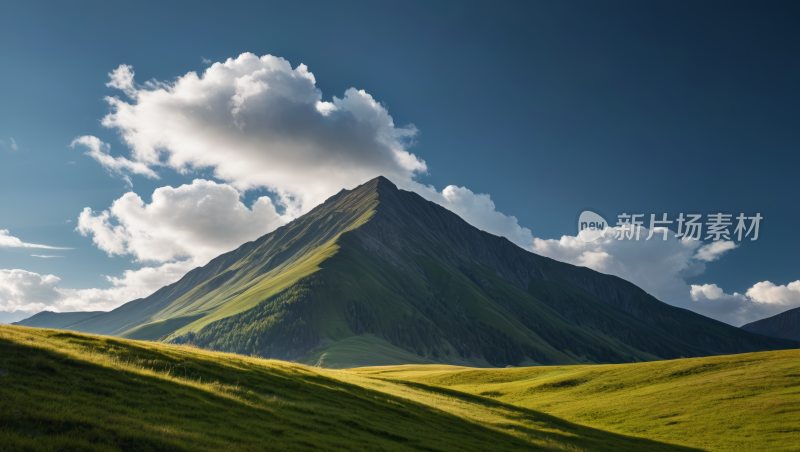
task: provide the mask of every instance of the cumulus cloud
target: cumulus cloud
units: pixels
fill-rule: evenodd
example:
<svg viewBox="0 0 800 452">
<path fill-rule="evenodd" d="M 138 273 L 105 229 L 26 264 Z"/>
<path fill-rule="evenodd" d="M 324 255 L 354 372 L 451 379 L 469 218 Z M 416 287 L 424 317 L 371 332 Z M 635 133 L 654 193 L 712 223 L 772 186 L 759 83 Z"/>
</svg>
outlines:
<svg viewBox="0 0 800 452">
<path fill-rule="evenodd" d="M 691 310 L 736 326 L 776 314 L 800 305 L 800 280 L 785 286 L 777 286 L 768 281 L 757 283 L 743 294 L 727 294 L 715 284 L 693 285 L 686 284 L 686 279 L 704 273 L 707 263 L 718 259 L 727 252 L 739 247 L 730 241 L 721 241 L 704 244 L 700 241 L 675 239 L 674 232 L 668 230 L 668 240 L 615 240 L 613 232 L 620 228 L 608 228 L 603 238 L 587 243 L 577 237 L 565 236 L 558 240 L 534 239 L 532 251 L 557 260 L 591 268 L 601 272 L 618 276 L 635 284 L 662 301 Z M 650 234 L 648 229 L 643 227 L 641 233 L 642 238 Z M 657 237 L 662 228 L 658 228 L 655 233 Z"/>
<path fill-rule="evenodd" d="M 530 230 L 520 225 L 517 218 L 497 211 L 494 203 L 488 194 L 476 194 L 467 188 L 454 185 L 447 186 L 440 192 L 430 185 L 423 185 L 413 181 L 405 181 L 405 183 L 398 183 L 401 187 L 415 192 L 427 199 L 441 205 L 457 214 L 473 226 L 496 235 L 505 237 L 525 249 L 530 249 L 534 242 L 534 238 Z"/>
<path fill-rule="evenodd" d="M 660 300 L 722 321 L 737 326 L 776 314 L 800 305 L 800 281 L 784 286 L 776 286 L 768 281 L 757 283 L 743 294 L 727 294 L 715 284 L 693 285 L 686 284 L 686 279 L 704 273 L 707 263 L 718 259 L 727 252 L 739 247 L 730 241 L 712 242 L 704 245 L 702 241 L 676 239 L 673 231 L 667 231 L 668 240 L 616 240 L 614 232 L 621 228 L 606 228 L 604 236 L 588 244 L 578 237 L 564 236 L 558 240 L 534 239 L 533 252 L 558 260 L 590 268 L 604 273 L 618 276 L 635 284 Z M 641 237 L 646 237 L 650 234 L 648 228 L 642 226 Z M 663 228 L 655 228 L 654 236 L 659 237 L 663 232 Z"/>
<path fill-rule="evenodd" d="M 757 283 L 747 291 L 746 295 L 758 303 L 782 306 L 789 306 L 794 307 L 800 305 L 800 280 L 784 285 L 776 285 L 768 281 Z"/>
<path fill-rule="evenodd" d="M 0 248 L 35 248 L 57 250 L 67 250 L 72 248 L 56 247 L 46 245 L 29 243 L 23 242 L 18 238 L 11 236 L 9 230 L 4 229 L 0 231 Z"/>
<path fill-rule="evenodd" d="M 121 90 L 130 97 L 135 97 L 136 95 L 137 89 L 134 84 L 134 72 L 132 66 L 123 64 L 109 74 L 110 80 L 105 86 Z"/>
<path fill-rule="evenodd" d="M 43 276 L 36 273 L 15 269 L 17 270 L 0 270 L 0 310 L 11 311 L 20 310 L 31 313 L 42 310 L 57 301 L 58 297 L 56 287 L 60 279 L 52 274 Z"/>
<path fill-rule="evenodd" d="M 112 110 L 102 121 L 104 126 L 117 130 L 131 150 L 131 160 L 151 167 L 166 166 L 182 172 L 203 168 L 213 169 L 214 176 L 241 190 L 264 187 L 276 193 L 278 202 L 295 215 L 306 212 L 343 187 L 352 187 L 381 174 L 393 180 L 410 180 L 414 175 L 426 172 L 426 163 L 406 150 L 418 130 L 412 125 L 397 127 L 386 109 L 364 90 L 347 89 L 342 98 L 323 99 L 313 74 L 302 63 L 294 68 L 284 59 L 268 55 L 261 57 L 246 53 L 237 58 L 214 64 L 199 76 L 193 71 L 170 82 L 150 81 L 141 86 L 134 83 L 134 72 L 130 66 L 123 65 L 113 72 L 108 86 L 122 90 L 132 102 L 115 97 L 106 98 Z"/>
<path fill-rule="evenodd" d="M 416 191 L 428 199 L 447 207 L 482 229 L 509 238 L 521 246 L 528 247 L 534 242 L 530 231 L 519 226 L 516 218 L 497 212 L 488 194 L 476 194 L 465 187 L 448 186 L 442 192 L 414 181 L 414 177 L 428 172 L 425 162 L 407 150 L 418 133 L 413 124 L 398 128 L 386 108 L 364 91 L 350 87 L 341 98 L 324 99 L 313 75 L 303 63 L 293 68 L 287 60 L 269 55 L 260 57 L 246 52 L 237 58 L 214 64 L 201 74 L 190 72 L 172 82 L 151 81 L 137 86 L 132 67 L 123 65 L 110 74 L 108 86 L 122 90 L 131 102 L 114 97 L 107 98 L 112 110 L 103 120 L 104 126 L 117 130 L 131 150 L 131 160 L 151 167 L 166 166 L 182 172 L 211 167 L 215 176 L 240 190 L 263 186 L 276 194 L 276 202 L 290 219 L 303 214 L 342 188 L 351 188 L 379 175 L 386 176 L 402 188 Z"/>
<path fill-rule="evenodd" d="M 249 210 L 240 200 L 240 193 L 232 186 L 199 179 L 190 184 L 175 188 L 167 186 L 155 190 L 150 204 L 145 203 L 140 196 L 132 192 L 127 193 L 113 203 L 110 209 L 97 213 L 86 207 L 80 214 L 76 230 L 85 236 L 91 236 L 94 243 L 111 256 L 131 254 L 138 260 L 162 263 L 182 259 L 192 258 L 201 265 L 220 254 L 231 250 L 272 230 L 288 221 L 287 217 L 279 215 L 269 197 L 259 197 Z"/>
<path fill-rule="evenodd" d="M 728 251 L 736 248 L 739 246 L 730 241 L 721 240 L 712 242 L 699 248 L 695 257 L 700 260 L 707 262 L 713 261 L 719 258 L 723 254 Z"/>
<path fill-rule="evenodd" d="M 131 255 L 148 266 L 135 270 L 128 270 L 120 277 L 106 276 L 112 287 L 105 289 L 70 289 L 57 287 L 61 279 L 53 275 L 41 275 L 23 270 L 0 270 L 0 310 L 20 310 L 31 313 L 41 311 L 109 310 L 134 299 L 148 296 L 162 287 L 178 280 L 189 271 L 205 264 L 213 258 L 273 230 L 288 221 L 287 217 L 279 215 L 269 197 L 258 198 L 249 209 L 240 201 L 240 192 L 230 185 L 196 179 L 192 184 L 155 189 L 150 204 L 144 202 L 137 194 L 130 192 L 117 199 L 107 211 L 95 212 L 88 208 L 81 212 L 76 230 L 86 236 L 90 236 L 97 247 L 111 255 Z M 4 231 L 0 231 L 0 244 L 13 238 Z M 59 257 L 42 255 L 36 257 Z"/>
<path fill-rule="evenodd" d="M 121 156 L 113 157 L 109 154 L 110 146 L 93 136 L 82 136 L 73 140 L 69 147 L 73 148 L 77 145 L 82 145 L 89 149 L 85 154 L 93 158 L 110 173 L 118 175 L 124 179 L 128 184 L 132 186 L 132 182 L 126 171 L 146 176 L 147 178 L 159 179 L 159 176 L 145 164 L 131 161 L 126 158 Z"/>
<path fill-rule="evenodd" d="M 702 274 L 705 270 L 705 260 L 698 255 L 704 247 L 700 241 L 675 239 L 673 231 L 667 231 L 668 240 L 655 239 L 645 240 L 649 233 L 649 228 L 642 227 L 640 233 L 641 240 L 616 240 L 613 231 L 618 231 L 618 228 L 607 228 L 603 237 L 588 243 L 575 236 L 564 236 L 557 240 L 535 238 L 531 251 L 560 261 L 591 268 L 603 273 L 615 275 L 632 282 L 662 301 L 681 306 L 687 302 L 690 289 L 684 278 Z M 732 248 L 727 245 L 716 251 L 717 256 Z M 663 228 L 656 228 L 654 236 L 660 238 L 663 234 Z"/>
<path fill-rule="evenodd" d="M 691 298 L 695 302 L 692 307 L 699 312 L 737 326 L 757 320 L 775 315 L 796 307 L 800 307 L 800 280 L 784 285 L 776 285 L 769 281 L 759 282 L 747 290 L 745 294 L 734 293 L 728 294 L 715 284 L 691 285 Z"/>
<path fill-rule="evenodd" d="M 165 285 L 175 282 L 187 272 L 196 266 L 196 262 L 188 261 L 164 264 L 156 268 L 146 268 L 139 270 L 127 270 L 121 278 L 105 277 L 113 286 L 107 289 L 92 288 L 88 289 L 67 289 L 59 288 L 60 278 L 53 275 L 44 275 L 19 269 L 9 270 L 0 269 L 0 311 L 11 311 L 20 310 L 31 314 L 45 310 L 58 312 L 111 310 L 129 301 L 149 295 Z"/>
</svg>

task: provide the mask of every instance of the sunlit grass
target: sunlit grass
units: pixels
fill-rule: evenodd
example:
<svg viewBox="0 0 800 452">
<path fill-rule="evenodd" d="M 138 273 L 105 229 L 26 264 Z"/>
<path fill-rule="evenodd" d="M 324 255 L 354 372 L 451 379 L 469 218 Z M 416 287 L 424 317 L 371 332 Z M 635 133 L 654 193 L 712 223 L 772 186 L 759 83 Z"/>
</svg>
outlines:
<svg viewBox="0 0 800 452">
<path fill-rule="evenodd" d="M 355 369 L 348 372 L 359 376 L 402 381 L 467 393 L 523 408 L 544 412 L 569 421 L 627 435 L 718 451 L 797 450 L 800 441 L 800 349 L 633 364 L 561 366 L 505 369 L 473 369 L 448 366 L 410 366 Z"/>
<path fill-rule="evenodd" d="M 689 450 L 682 447 L 619 435 L 577 425 L 542 413 L 458 392 L 433 392 L 425 388 L 283 362 L 201 350 L 192 347 L 143 342 L 53 330 L 1 326 L 0 337 L 0 450 L 442 450 L 562 450 L 567 451 L 626 450 Z"/>
</svg>

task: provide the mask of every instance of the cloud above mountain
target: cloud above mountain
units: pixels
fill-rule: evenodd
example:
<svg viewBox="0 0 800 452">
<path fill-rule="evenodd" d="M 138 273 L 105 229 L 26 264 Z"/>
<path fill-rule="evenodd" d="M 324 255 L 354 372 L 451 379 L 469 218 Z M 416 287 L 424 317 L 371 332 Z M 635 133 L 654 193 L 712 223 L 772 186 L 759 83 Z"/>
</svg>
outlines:
<svg viewBox="0 0 800 452">
<path fill-rule="evenodd" d="M 343 188 L 352 188 L 379 175 L 386 176 L 400 187 L 414 191 L 452 210 L 482 229 L 508 237 L 520 246 L 528 247 L 534 242 L 530 231 L 519 226 L 516 218 L 498 212 L 488 194 L 476 194 L 465 187 L 451 185 L 440 191 L 417 182 L 414 178 L 427 172 L 425 161 L 408 151 L 419 131 L 412 125 L 397 126 L 386 108 L 363 90 L 349 88 L 341 98 L 334 96 L 325 101 L 313 75 L 303 63 L 295 67 L 282 58 L 245 53 L 236 58 L 213 64 L 200 75 L 192 71 L 171 82 L 151 81 L 137 85 L 133 68 L 123 64 L 111 73 L 108 86 L 122 91 L 129 100 L 107 97 L 112 110 L 102 121 L 103 125 L 117 131 L 131 150 L 131 160 L 111 160 L 107 153 L 93 151 L 92 156 L 112 170 L 124 170 L 128 163 L 154 168 L 167 167 L 187 173 L 197 169 L 212 169 L 214 175 L 239 190 L 265 188 L 275 193 L 275 204 L 291 219 L 303 214 Z M 102 150 L 108 146 L 94 145 Z M 80 137 L 85 141 L 95 137 Z"/>
<path fill-rule="evenodd" d="M 287 60 L 269 55 L 260 57 L 246 52 L 237 58 L 214 64 L 199 76 L 192 71 L 171 82 L 149 81 L 141 85 L 135 84 L 133 67 L 122 65 L 111 73 L 108 86 L 121 90 L 129 101 L 114 97 L 106 97 L 112 111 L 101 121 L 104 126 L 117 130 L 130 149 L 132 161 L 150 167 L 168 167 L 183 173 L 198 169 L 212 169 L 214 176 L 240 190 L 264 187 L 276 194 L 278 203 L 294 216 L 306 212 L 343 187 L 351 188 L 378 175 L 384 175 L 394 180 L 406 180 L 427 170 L 424 161 L 406 150 L 418 131 L 413 125 L 397 127 L 386 109 L 365 91 L 351 88 L 340 98 L 335 96 L 325 101 L 313 75 L 303 63 L 293 68 Z"/>
</svg>

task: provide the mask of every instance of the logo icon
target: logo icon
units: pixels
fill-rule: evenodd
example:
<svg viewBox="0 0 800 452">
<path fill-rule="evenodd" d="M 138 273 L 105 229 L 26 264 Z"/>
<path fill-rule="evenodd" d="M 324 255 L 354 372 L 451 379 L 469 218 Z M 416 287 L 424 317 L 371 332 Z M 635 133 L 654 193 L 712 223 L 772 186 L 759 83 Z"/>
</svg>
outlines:
<svg viewBox="0 0 800 452">
<path fill-rule="evenodd" d="M 579 218 L 579 231 L 578 236 L 585 242 L 591 242 L 603 236 L 605 229 L 607 226 L 607 222 L 599 215 L 590 211 L 583 211 Z"/>
</svg>

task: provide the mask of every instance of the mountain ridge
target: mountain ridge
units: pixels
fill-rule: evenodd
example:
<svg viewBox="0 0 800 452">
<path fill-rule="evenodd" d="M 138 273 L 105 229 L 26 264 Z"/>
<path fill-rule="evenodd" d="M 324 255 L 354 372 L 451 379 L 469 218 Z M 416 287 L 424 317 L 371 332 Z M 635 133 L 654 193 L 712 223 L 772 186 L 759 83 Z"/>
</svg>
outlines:
<svg viewBox="0 0 800 452">
<path fill-rule="evenodd" d="M 777 338 L 800 341 L 800 308 L 794 308 L 773 316 L 743 325 L 739 328 L 754 333 Z"/>
<path fill-rule="evenodd" d="M 399 189 L 382 175 L 352 190 L 342 190 L 305 215 L 190 272 L 175 283 L 108 313 L 66 327 L 82 332 L 117 335 L 129 338 L 181 342 L 190 341 L 208 348 L 285 359 L 300 359 L 312 364 L 331 363 L 331 356 L 352 356 L 353 347 L 397 348 L 393 355 L 402 362 L 411 352 L 426 360 L 481 366 L 555 363 L 622 362 L 733 353 L 794 347 L 797 343 L 759 336 L 659 301 L 631 283 L 584 267 L 578 267 L 531 253 L 505 239 L 477 229 L 452 212 L 413 193 Z M 364 337 L 361 341 L 344 341 L 353 336 Z"/>
</svg>

